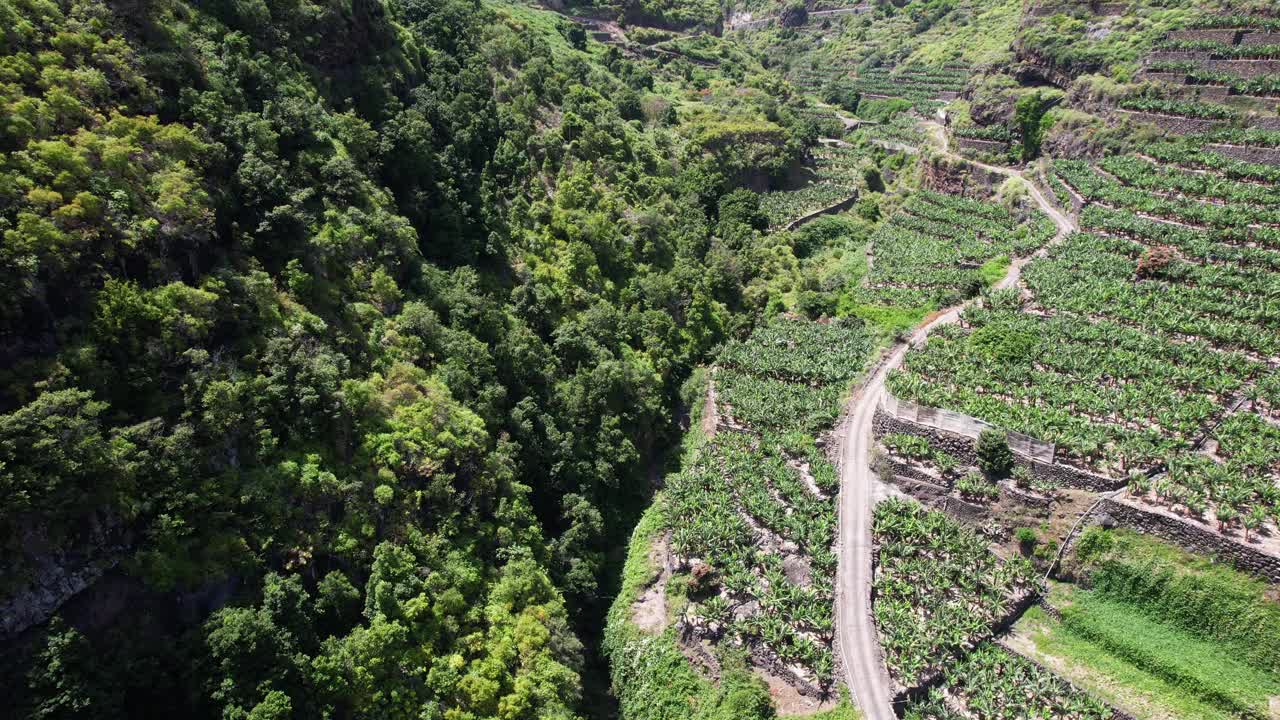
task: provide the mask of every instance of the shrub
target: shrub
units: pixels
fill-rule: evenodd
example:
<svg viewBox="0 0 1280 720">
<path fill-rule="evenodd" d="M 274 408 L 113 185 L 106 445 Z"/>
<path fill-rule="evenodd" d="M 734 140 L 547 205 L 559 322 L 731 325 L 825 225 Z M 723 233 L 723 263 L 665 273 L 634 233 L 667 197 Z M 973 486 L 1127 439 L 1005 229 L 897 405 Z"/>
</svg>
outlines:
<svg viewBox="0 0 1280 720">
<path fill-rule="evenodd" d="M 1080 537 L 1076 544 L 1076 554 L 1083 563 L 1091 563 L 1109 553 L 1115 544 L 1114 538 L 1109 531 L 1097 524 L 1088 528 Z"/>
<path fill-rule="evenodd" d="M 1015 484 L 1019 488 L 1026 489 L 1033 486 L 1034 478 L 1029 468 L 1025 466 L 1015 466 L 1012 472 L 1012 478 Z"/>
<path fill-rule="evenodd" d="M 944 476 L 952 474 L 959 466 L 959 460 L 953 456 L 943 451 L 935 451 L 933 457 L 933 462 Z"/>
<path fill-rule="evenodd" d="M 1013 467 L 1014 459 L 1010 448 L 1005 433 L 993 430 L 984 430 L 980 435 L 975 450 L 979 468 L 990 478 L 1003 478 L 1008 476 Z"/>
<path fill-rule="evenodd" d="M 927 459 L 934 455 L 934 451 L 926 438 L 906 433 L 892 433 L 884 437 L 883 442 L 891 451 L 911 459 L 920 460 Z"/>
<path fill-rule="evenodd" d="M 1051 495 L 1057 490 L 1058 485 L 1054 480 L 1036 477 L 1031 480 L 1031 488 L 1037 492 L 1046 495 Z"/>
<path fill-rule="evenodd" d="M 1033 529 L 1026 527 L 1020 527 L 1015 530 L 1015 537 L 1018 542 L 1021 554 L 1029 557 L 1039 541 L 1036 533 Z"/>
<path fill-rule="evenodd" d="M 1044 563 L 1048 563 L 1052 561 L 1058 552 L 1058 541 L 1051 539 L 1035 547 L 1034 557 L 1038 560 Z"/>
<path fill-rule="evenodd" d="M 964 498 L 972 500 L 987 501 L 996 499 L 999 495 L 998 488 L 990 482 L 982 475 L 976 472 L 970 472 L 956 482 L 956 488 Z"/>
</svg>

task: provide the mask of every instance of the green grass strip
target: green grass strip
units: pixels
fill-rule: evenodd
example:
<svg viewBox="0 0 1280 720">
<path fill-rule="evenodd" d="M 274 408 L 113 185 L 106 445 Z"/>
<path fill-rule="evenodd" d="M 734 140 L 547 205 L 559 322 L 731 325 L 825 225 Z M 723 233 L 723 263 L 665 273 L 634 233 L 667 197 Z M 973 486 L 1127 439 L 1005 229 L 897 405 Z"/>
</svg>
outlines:
<svg viewBox="0 0 1280 720">
<path fill-rule="evenodd" d="M 1127 605 L 1110 601 L 1085 592 L 1077 594 L 1076 604 L 1062 610 L 1065 629 L 1162 678 L 1215 706 L 1248 717 L 1265 718 L 1269 696 L 1280 695 L 1280 681 L 1273 675 L 1241 662 L 1213 645 L 1174 628 L 1156 622 Z"/>
</svg>

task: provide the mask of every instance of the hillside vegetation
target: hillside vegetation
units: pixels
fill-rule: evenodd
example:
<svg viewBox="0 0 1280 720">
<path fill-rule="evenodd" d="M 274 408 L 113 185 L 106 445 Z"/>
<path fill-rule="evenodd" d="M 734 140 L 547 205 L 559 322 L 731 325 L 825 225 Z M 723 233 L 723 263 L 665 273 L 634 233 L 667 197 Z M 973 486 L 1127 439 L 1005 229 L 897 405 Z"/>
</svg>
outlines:
<svg viewBox="0 0 1280 720">
<path fill-rule="evenodd" d="M 1066 718 L 1265 717 L 1280 694 L 1275 582 L 1280 570 L 1280 15 L 1269 1 L 761 0 L 722 4 L 701 0 L 235 0 L 0 0 L 0 649 L 0 714 L 24 718 L 418 718 L 422 720 L 882 718 L 892 709 L 914 718 Z M 851 624 L 837 603 L 867 600 Z"/>
</svg>

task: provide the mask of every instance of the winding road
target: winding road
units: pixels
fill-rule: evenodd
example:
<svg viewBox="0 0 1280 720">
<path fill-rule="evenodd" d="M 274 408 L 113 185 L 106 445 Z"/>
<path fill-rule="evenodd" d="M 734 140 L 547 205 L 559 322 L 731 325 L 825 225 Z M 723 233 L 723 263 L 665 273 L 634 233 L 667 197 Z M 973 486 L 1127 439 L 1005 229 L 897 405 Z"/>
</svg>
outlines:
<svg viewBox="0 0 1280 720">
<path fill-rule="evenodd" d="M 839 501 L 839 564 L 836 593 L 836 619 L 838 643 L 847 682 L 866 720 L 897 720 L 893 708 L 893 688 L 881 654 L 880 640 L 872 618 L 871 589 L 873 578 L 871 522 L 874 477 L 870 467 L 873 416 L 885 392 L 885 379 L 891 371 L 900 365 L 909 349 L 922 344 L 932 329 L 958 320 L 961 311 L 976 298 L 951 308 L 917 328 L 909 339 L 894 346 L 850 400 L 840 439 L 839 467 L 841 482 Z M 1049 245 L 1059 242 L 1077 228 L 1073 220 L 1046 199 L 1043 193 L 1018 170 L 979 163 L 954 155 L 947 146 L 945 130 L 935 122 L 927 121 L 930 136 L 939 144 L 941 153 L 1001 175 L 1024 179 L 1034 202 L 1054 221 L 1059 231 Z M 1033 258 L 1047 253 L 1043 248 L 1031 256 L 1013 260 L 1005 276 L 994 286 L 999 290 L 1016 286 L 1023 267 Z"/>
</svg>

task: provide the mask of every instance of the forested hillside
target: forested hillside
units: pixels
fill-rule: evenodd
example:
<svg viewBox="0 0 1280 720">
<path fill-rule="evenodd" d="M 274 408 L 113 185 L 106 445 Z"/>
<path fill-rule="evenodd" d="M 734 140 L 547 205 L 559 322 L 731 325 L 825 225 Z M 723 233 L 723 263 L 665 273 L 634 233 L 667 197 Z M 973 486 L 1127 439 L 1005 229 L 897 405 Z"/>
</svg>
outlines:
<svg viewBox="0 0 1280 720">
<path fill-rule="evenodd" d="M 0 718 L 767 720 L 1264 718 L 1280 703 L 1280 306 L 1280 9 L 1255 0 L 0 0 L 0 708 Z"/>
<path fill-rule="evenodd" d="M 690 119 L 659 93 L 720 82 L 692 65 L 665 71 L 588 42 L 580 29 L 541 10 L 464 1 L 184 2 L 0 1 L 0 232 L 0 288 L 0 471 L 5 712 L 28 717 L 569 717 L 608 710 L 598 678 L 589 692 L 610 549 L 628 535 L 677 423 L 679 385 L 707 351 L 764 308 L 767 282 L 791 270 L 725 194 L 747 172 L 768 188 L 765 155 L 780 174 L 803 147 L 805 132 L 775 101 L 738 103 L 715 124 Z M 755 156 L 724 156 L 738 133 L 772 134 Z"/>
</svg>

